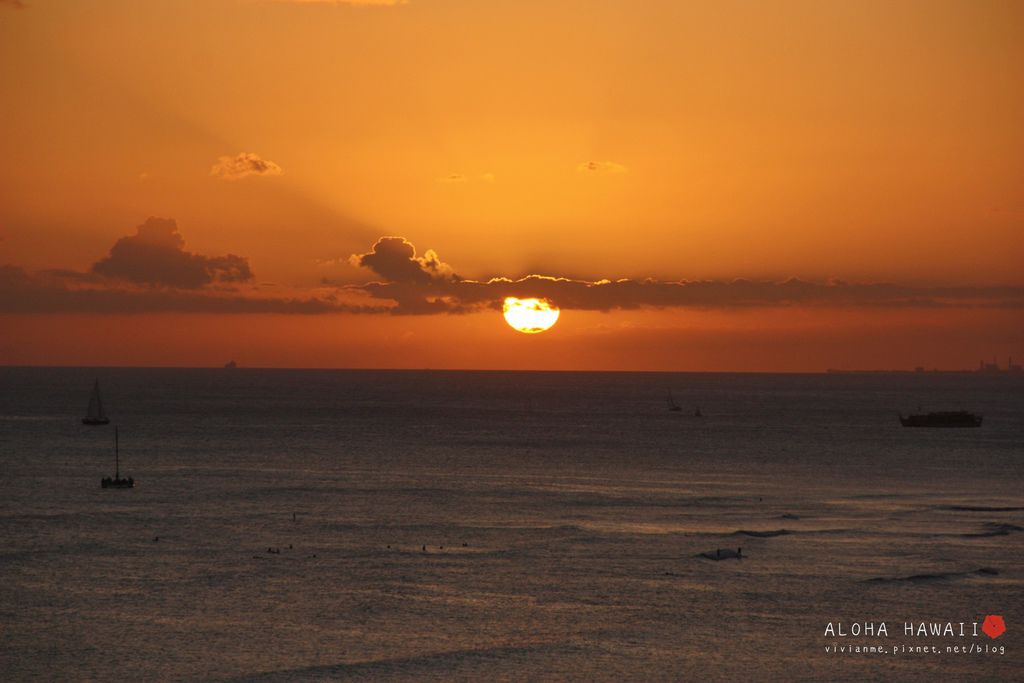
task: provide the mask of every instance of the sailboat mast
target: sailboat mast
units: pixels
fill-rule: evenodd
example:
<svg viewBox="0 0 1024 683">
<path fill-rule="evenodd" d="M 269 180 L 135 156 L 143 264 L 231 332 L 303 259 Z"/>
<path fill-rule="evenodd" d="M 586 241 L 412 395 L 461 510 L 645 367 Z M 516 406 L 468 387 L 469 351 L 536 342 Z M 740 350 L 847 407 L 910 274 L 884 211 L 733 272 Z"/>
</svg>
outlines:
<svg viewBox="0 0 1024 683">
<path fill-rule="evenodd" d="M 119 474 L 119 459 L 118 436 L 118 430 L 115 426 L 115 479 L 120 479 Z"/>
</svg>

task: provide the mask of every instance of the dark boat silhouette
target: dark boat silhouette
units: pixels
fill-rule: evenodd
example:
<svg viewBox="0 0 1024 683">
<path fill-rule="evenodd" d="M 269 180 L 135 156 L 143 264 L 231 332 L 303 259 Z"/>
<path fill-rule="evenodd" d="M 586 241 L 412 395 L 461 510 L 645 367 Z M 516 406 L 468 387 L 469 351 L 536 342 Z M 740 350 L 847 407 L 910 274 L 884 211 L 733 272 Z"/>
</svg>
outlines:
<svg viewBox="0 0 1024 683">
<path fill-rule="evenodd" d="M 104 411 L 97 380 L 95 380 L 93 389 L 91 394 L 86 417 L 82 418 L 82 423 L 86 425 L 107 425 L 110 421 Z"/>
<path fill-rule="evenodd" d="M 119 470 L 119 456 L 118 431 L 115 426 L 115 475 L 113 478 L 109 477 L 104 477 L 101 481 L 101 488 L 116 488 L 120 489 L 129 488 L 134 488 L 134 479 L 131 477 L 121 478 Z"/>
<path fill-rule="evenodd" d="M 669 390 L 667 397 L 668 410 L 674 412 L 681 411 L 681 407 L 675 400 L 672 394 L 671 390 Z"/>
<path fill-rule="evenodd" d="M 899 418 L 903 427 L 956 428 L 975 428 L 981 426 L 983 417 L 966 411 L 947 411 L 945 412 L 932 412 L 924 414 L 913 414 L 905 417 L 901 414 Z"/>
</svg>

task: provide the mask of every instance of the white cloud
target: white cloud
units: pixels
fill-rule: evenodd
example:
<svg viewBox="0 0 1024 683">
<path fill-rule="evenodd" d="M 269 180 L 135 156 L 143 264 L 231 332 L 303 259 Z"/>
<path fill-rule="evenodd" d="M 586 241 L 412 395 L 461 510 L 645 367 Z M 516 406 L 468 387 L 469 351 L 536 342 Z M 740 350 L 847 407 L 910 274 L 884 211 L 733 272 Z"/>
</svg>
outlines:
<svg viewBox="0 0 1024 683">
<path fill-rule="evenodd" d="M 243 152 L 234 157 L 224 156 L 219 157 L 216 163 L 211 167 L 210 175 L 231 181 L 238 180 L 252 175 L 263 176 L 274 176 L 281 175 L 283 171 L 280 166 L 269 160 L 264 160 L 256 154 Z"/>
</svg>

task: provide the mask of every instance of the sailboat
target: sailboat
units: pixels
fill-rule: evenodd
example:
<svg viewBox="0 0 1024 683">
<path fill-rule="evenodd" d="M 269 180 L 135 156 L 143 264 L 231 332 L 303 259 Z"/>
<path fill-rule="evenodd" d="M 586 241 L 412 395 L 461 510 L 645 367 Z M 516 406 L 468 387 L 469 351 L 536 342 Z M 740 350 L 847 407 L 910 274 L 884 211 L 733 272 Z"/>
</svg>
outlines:
<svg viewBox="0 0 1024 683">
<path fill-rule="evenodd" d="M 101 488 L 134 488 L 134 481 L 132 477 L 121 478 L 119 470 L 119 459 L 118 432 L 115 426 L 115 475 L 113 478 L 105 477 L 101 480 Z"/>
<path fill-rule="evenodd" d="M 668 391 L 667 400 L 668 410 L 674 412 L 681 411 L 681 407 L 675 400 L 672 394 L 671 390 Z"/>
<path fill-rule="evenodd" d="M 104 412 L 98 384 L 98 380 L 95 380 L 93 389 L 90 398 L 86 417 L 82 418 L 82 423 L 86 425 L 107 425 L 110 421 Z"/>
</svg>

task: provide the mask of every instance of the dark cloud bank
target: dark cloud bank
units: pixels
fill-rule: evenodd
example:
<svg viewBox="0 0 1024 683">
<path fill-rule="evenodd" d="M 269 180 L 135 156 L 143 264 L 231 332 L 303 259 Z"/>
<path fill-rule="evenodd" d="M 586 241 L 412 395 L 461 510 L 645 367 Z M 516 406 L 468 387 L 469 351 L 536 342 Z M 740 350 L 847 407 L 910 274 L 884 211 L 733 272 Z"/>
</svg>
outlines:
<svg viewBox="0 0 1024 683">
<path fill-rule="evenodd" d="M 50 270 L 32 273 L 11 265 L 0 266 L 0 313 L 136 313 L 163 312 L 315 314 L 333 312 L 384 312 L 388 307 L 352 305 L 338 301 L 337 296 L 283 297 L 251 296 L 238 291 L 238 285 L 252 282 L 253 274 L 247 258 L 234 255 L 209 256 L 188 252 L 174 220 L 151 217 L 136 228 L 136 234 L 120 238 L 111 248 L 108 255 L 95 263 L 89 271 Z"/>
<path fill-rule="evenodd" d="M 414 246 L 402 237 L 384 237 L 377 242 L 369 253 L 353 256 L 352 263 L 371 269 L 385 280 L 355 287 L 379 299 L 395 302 L 391 312 L 398 314 L 459 313 L 488 308 L 500 308 L 504 296 L 543 297 L 566 309 L 607 311 L 617 309 L 684 307 L 703 308 L 729 308 L 795 305 L 818 305 L 852 307 L 981 307 L 1020 308 L 1024 303 L 1024 287 L 915 287 L 884 283 L 810 282 L 794 278 L 780 282 L 747 280 L 717 281 L 604 280 L 590 281 L 538 275 L 530 275 L 516 280 L 500 277 L 479 281 L 461 278 L 431 250 L 416 258 Z"/>
<path fill-rule="evenodd" d="M 500 308 L 505 296 L 543 297 L 566 309 L 602 311 L 624 309 L 684 307 L 726 309 L 783 306 L 811 306 L 889 308 L 1024 308 L 1024 286 L 960 287 L 918 287 L 885 283 L 810 282 L 793 278 L 780 282 L 744 280 L 721 281 L 601 280 L 591 281 L 536 275 L 515 279 L 500 277 L 483 280 L 463 279 L 431 249 L 419 257 L 413 244 L 401 237 L 381 237 L 367 253 L 352 256 L 349 263 L 375 273 L 380 280 L 360 285 L 335 285 L 328 294 L 304 297 L 254 295 L 252 287 L 243 292 L 239 286 L 252 282 L 253 274 L 247 259 L 236 255 L 208 256 L 187 251 L 173 219 L 150 218 L 130 236 L 121 238 L 88 272 L 54 270 L 29 273 L 15 266 L 0 266 L 0 313 L 131 313 L 164 312 L 318 314 L 335 312 L 402 315 L 453 314 Z"/>
</svg>

